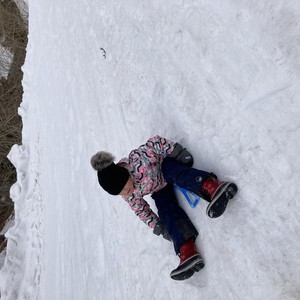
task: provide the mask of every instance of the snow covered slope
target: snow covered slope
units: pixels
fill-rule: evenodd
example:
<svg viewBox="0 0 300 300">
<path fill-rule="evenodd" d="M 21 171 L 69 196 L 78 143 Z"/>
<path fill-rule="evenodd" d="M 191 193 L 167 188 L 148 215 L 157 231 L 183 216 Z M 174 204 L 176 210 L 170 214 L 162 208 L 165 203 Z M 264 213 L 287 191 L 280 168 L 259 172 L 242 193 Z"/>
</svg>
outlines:
<svg viewBox="0 0 300 300">
<path fill-rule="evenodd" d="M 8 255 L 0 276 L 1 299 L 85 300 L 136 299 L 197 299 L 288 300 L 300 298 L 300 272 L 299 268 L 300 236 L 299 174 L 300 170 L 300 59 L 300 3 L 296 1 L 177 0 L 83 1 L 52 1 L 34 0 L 29 3 L 30 32 L 27 56 L 24 68 L 24 100 L 20 111 L 24 122 L 23 145 L 12 149 L 10 157 L 18 170 L 18 182 L 11 191 L 16 205 L 16 224 L 8 233 Z M 241 190 L 223 216 L 213 221 L 205 215 L 206 204 L 202 201 L 194 210 L 182 200 L 182 204 L 200 232 L 197 245 L 206 261 L 206 268 L 185 282 L 172 282 L 168 273 L 179 264 L 171 244 L 153 234 L 133 213 L 122 199 L 105 194 L 98 185 L 96 175 L 89 164 L 90 156 L 98 150 L 108 150 L 121 158 L 156 134 L 181 142 L 194 154 L 196 167 L 216 172 L 222 179 L 234 180 Z"/>
</svg>

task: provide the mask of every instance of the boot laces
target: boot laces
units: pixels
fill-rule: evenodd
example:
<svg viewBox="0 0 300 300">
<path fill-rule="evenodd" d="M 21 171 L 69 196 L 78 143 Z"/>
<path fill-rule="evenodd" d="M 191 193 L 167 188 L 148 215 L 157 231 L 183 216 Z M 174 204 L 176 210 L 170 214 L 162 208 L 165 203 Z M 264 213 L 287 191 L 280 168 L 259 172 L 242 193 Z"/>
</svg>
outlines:
<svg viewBox="0 0 300 300">
<path fill-rule="evenodd" d="M 201 191 L 202 195 L 203 193 L 204 198 L 211 201 L 212 200 L 215 193 L 220 185 L 220 182 L 216 179 L 212 177 L 208 177 L 203 183 Z"/>
</svg>

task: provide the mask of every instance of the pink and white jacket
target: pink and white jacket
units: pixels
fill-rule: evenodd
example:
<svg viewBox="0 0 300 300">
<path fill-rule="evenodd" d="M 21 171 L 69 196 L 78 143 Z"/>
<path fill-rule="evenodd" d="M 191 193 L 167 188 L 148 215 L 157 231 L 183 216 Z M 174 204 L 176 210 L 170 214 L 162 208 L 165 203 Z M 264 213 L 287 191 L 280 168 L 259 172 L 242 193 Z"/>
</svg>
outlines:
<svg viewBox="0 0 300 300">
<path fill-rule="evenodd" d="M 143 196 L 151 194 L 160 190 L 167 185 L 161 170 L 161 166 L 164 158 L 172 153 L 176 143 L 168 140 L 157 135 L 154 137 L 149 139 L 145 144 L 130 152 L 128 158 L 123 158 L 118 164 L 127 168 L 134 183 L 135 188 L 133 194 L 130 196 L 122 196 L 138 217 L 146 224 L 150 227 L 153 228 L 159 219 L 157 215 L 152 211 L 148 203 L 143 198 Z"/>
</svg>

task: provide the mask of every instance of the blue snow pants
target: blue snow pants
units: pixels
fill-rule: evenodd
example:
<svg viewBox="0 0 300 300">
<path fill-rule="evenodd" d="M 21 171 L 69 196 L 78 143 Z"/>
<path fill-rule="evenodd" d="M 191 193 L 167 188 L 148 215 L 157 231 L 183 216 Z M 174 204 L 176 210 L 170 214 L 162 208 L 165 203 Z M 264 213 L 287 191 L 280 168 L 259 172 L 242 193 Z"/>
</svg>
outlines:
<svg viewBox="0 0 300 300">
<path fill-rule="evenodd" d="M 203 171 L 187 167 L 177 163 L 174 159 L 166 157 L 162 164 L 162 172 L 166 181 L 168 182 L 168 185 L 159 191 L 152 194 L 154 200 L 158 210 L 158 215 L 162 223 L 171 237 L 173 241 L 176 254 L 178 254 L 181 247 L 187 240 L 194 240 L 198 237 L 198 232 L 191 221 L 188 216 L 179 205 L 174 190 L 174 184 L 191 191 L 199 195 L 200 193 L 202 182 L 210 173 Z"/>
</svg>

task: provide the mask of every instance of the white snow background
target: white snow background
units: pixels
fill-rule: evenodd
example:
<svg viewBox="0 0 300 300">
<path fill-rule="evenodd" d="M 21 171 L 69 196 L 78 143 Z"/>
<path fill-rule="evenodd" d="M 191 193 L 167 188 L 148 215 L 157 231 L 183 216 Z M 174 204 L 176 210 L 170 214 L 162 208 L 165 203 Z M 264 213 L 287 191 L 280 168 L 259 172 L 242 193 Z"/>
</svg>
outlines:
<svg viewBox="0 0 300 300">
<path fill-rule="evenodd" d="M 18 171 L 18 180 L 11 190 L 16 210 L 15 225 L 7 232 L 8 246 L 5 264 L 0 273 L 1 299 L 85 300 L 96 299 L 176 299 L 277 300 L 300 299 L 300 271 L 299 264 L 300 242 L 299 180 L 300 166 L 300 1 L 190 0 L 136 0 L 122 1 L 110 0 L 58 1 L 30 0 L 29 5 L 29 40 L 23 78 L 24 96 L 19 112 L 23 119 L 23 146 L 13 146 L 9 156 Z M 205 214 L 206 204 L 203 200 L 194 210 L 181 198 L 181 203 L 200 232 L 197 245 L 206 262 L 206 267 L 187 281 L 175 282 L 169 276 L 170 271 L 178 266 L 179 260 L 174 253 L 172 244 L 154 235 L 134 214 L 121 197 L 109 196 L 99 187 L 96 174 L 90 165 L 90 158 L 97 150 L 109 150 L 121 159 L 156 133 L 181 143 L 193 153 L 196 167 L 217 173 L 221 179 L 236 181 L 240 192 L 229 205 L 224 215 L 217 219 L 209 219 Z M 149 196 L 148 201 L 155 208 Z"/>
</svg>

